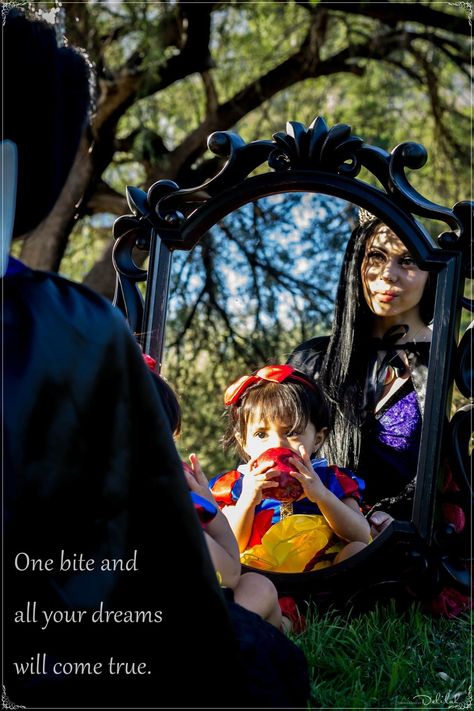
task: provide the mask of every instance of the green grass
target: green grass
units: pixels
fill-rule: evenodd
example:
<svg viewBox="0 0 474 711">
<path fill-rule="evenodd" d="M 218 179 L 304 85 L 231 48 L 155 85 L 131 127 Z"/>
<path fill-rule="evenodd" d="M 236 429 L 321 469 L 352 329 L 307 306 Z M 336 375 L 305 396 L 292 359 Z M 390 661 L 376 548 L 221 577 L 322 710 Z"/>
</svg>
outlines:
<svg viewBox="0 0 474 711">
<path fill-rule="evenodd" d="M 415 605 L 401 614 L 392 604 L 352 618 L 332 612 L 320 614 L 313 608 L 307 617 L 307 629 L 296 641 L 306 654 L 310 666 L 311 682 L 311 702 L 308 708 L 387 709 L 472 709 L 471 685 L 472 665 L 472 614 L 466 614 L 456 619 L 435 619 L 424 614 Z"/>
</svg>

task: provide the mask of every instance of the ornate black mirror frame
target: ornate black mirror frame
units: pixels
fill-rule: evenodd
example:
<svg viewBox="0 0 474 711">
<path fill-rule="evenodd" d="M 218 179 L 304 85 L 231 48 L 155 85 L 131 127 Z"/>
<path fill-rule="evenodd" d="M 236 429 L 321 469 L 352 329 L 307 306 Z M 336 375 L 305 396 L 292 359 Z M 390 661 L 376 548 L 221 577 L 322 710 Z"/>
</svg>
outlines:
<svg viewBox="0 0 474 711">
<path fill-rule="evenodd" d="M 216 177 L 197 187 L 182 190 L 173 181 L 159 180 L 146 192 L 129 186 L 126 194 L 132 214 L 119 217 L 114 224 L 114 265 L 118 276 L 114 303 L 124 312 L 143 349 L 161 363 L 163 351 L 171 255 L 174 250 L 191 250 L 210 226 L 246 203 L 277 193 L 301 191 L 326 194 L 352 202 L 378 216 L 401 238 L 421 267 L 437 273 L 437 288 L 429 371 L 415 495 L 411 521 L 395 521 L 366 550 L 336 566 L 309 573 L 289 574 L 266 573 L 276 584 L 281 594 L 299 594 L 319 600 L 355 604 L 409 588 L 417 594 L 433 593 L 445 584 L 467 592 L 469 581 L 462 558 L 470 557 L 469 544 L 459 540 L 451 525 L 442 524 L 438 492 L 447 465 L 453 470 L 463 503 L 472 508 L 468 446 L 471 418 L 470 408 L 463 408 L 448 422 L 452 387 L 455 383 L 464 397 L 472 398 L 472 328 L 467 329 L 458 347 L 461 308 L 473 309 L 473 302 L 463 297 L 465 278 L 472 278 L 471 253 L 473 202 L 459 202 L 451 209 L 429 202 L 410 185 L 404 169 L 421 169 L 428 157 L 422 145 L 410 142 L 399 144 L 390 154 L 352 134 L 350 126 L 339 124 L 330 129 L 320 116 L 308 128 L 294 121 L 271 139 L 246 143 L 232 132 L 214 132 L 207 141 L 210 150 L 227 161 Z M 439 220 L 449 227 L 434 240 L 413 215 Z M 132 259 L 135 248 L 149 251 L 149 270 L 140 269 Z M 383 190 L 356 179 L 362 166 L 377 178 Z M 270 172 L 250 177 L 251 172 L 267 163 Z M 147 281 L 144 302 L 138 287 L 138 281 Z M 465 528 L 469 537 L 469 520 Z"/>
</svg>

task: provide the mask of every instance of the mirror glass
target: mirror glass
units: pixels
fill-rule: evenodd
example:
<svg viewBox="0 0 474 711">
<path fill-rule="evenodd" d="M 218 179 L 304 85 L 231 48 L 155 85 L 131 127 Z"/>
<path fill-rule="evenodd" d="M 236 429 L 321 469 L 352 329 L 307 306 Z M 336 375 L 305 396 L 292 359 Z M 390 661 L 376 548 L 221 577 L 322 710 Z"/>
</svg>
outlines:
<svg viewBox="0 0 474 711">
<path fill-rule="evenodd" d="M 331 196 L 309 193 L 287 193 L 274 195 L 247 204 L 227 215 L 203 235 L 191 252 L 174 251 L 166 328 L 166 342 L 163 363 L 164 374 L 178 389 L 183 405 L 183 431 L 179 443 L 184 452 L 198 450 L 209 475 L 231 465 L 234 459 L 223 454 L 219 441 L 220 416 L 223 406 L 223 393 L 231 380 L 268 362 L 285 362 L 296 345 L 316 335 L 328 332 L 345 245 L 357 220 L 357 206 Z"/>
<path fill-rule="evenodd" d="M 221 442 L 225 430 L 223 394 L 230 382 L 268 363 L 285 363 L 295 348 L 309 339 L 330 334 L 333 321 L 336 295 L 346 245 L 359 220 L 359 206 L 325 194 L 292 192 L 272 195 L 246 204 L 227 215 L 205 233 L 191 252 L 174 252 L 170 286 L 163 373 L 179 394 L 183 412 L 183 427 L 176 444 L 184 461 L 195 451 L 208 478 L 239 466 L 241 461 L 235 452 L 224 452 Z M 390 232 L 368 239 L 362 270 L 366 274 L 363 287 L 372 313 L 358 338 L 361 358 L 352 360 L 350 368 L 372 374 L 361 397 L 371 417 L 366 417 L 362 434 L 364 441 L 356 474 L 368 484 L 364 495 L 367 511 L 375 503 L 378 509 L 402 520 L 410 520 L 422 422 L 420 411 L 425 393 L 416 392 L 407 358 L 415 360 L 416 371 L 425 384 L 432 327 L 425 315 L 420 319 L 419 304 L 434 276 L 418 268 L 402 241 Z M 408 333 L 392 335 L 391 347 L 379 342 L 370 349 L 367 344 L 374 336 L 380 339 L 391 326 L 408 321 Z M 348 463 L 334 459 L 340 444 L 330 447 L 330 437 L 319 453 L 340 468 Z M 415 343 L 408 352 L 392 347 L 399 342 Z M 348 308 L 356 291 L 352 282 L 348 287 Z"/>
</svg>

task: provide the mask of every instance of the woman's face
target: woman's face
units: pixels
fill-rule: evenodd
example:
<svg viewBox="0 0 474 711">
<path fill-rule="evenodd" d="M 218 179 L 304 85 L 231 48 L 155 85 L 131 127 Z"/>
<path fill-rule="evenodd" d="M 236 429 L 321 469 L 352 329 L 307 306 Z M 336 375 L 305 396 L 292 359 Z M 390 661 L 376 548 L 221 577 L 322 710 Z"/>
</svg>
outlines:
<svg viewBox="0 0 474 711">
<path fill-rule="evenodd" d="M 383 225 L 366 241 L 365 252 L 361 268 L 361 275 L 364 295 L 369 308 L 378 317 L 393 317 L 401 315 L 407 315 L 410 311 L 413 316 L 419 316 L 419 305 L 428 277 L 428 272 L 420 270 L 402 242 L 388 227 Z"/>
</svg>

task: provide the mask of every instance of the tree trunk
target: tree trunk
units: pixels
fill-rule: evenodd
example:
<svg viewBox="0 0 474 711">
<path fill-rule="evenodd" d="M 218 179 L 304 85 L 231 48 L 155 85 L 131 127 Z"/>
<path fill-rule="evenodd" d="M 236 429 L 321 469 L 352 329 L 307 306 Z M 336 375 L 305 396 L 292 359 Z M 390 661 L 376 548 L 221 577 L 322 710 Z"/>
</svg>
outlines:
<svg viewBox="0 0 474 711">
<path fill-rule="evenodd" d="M 111 233 L 111 238 L 110 242 L 106 247 L 100 259 L 94 265 L 84 279 L 82 283 L 98 292 L 103 296 L 111 301 L 113 298 L 115 290 L 115 271 L 113 267 L 112 258 L 113 241 Z"/>
<path fill-rule="evenodd" d="M 90 147 L 88 138 L 84 135 L 81 141 L 78 153 L 64 187 L 53 209 L 37 228 L 25 236 L 20 259 L 33 268 L 54 271 L 58 270 L 68 242 L 70 231 L 77 205 L 91 179 L 93 172 L 93 168 L 90 156 Z"/>
</svg>

